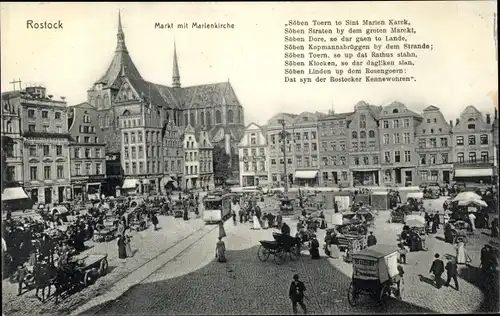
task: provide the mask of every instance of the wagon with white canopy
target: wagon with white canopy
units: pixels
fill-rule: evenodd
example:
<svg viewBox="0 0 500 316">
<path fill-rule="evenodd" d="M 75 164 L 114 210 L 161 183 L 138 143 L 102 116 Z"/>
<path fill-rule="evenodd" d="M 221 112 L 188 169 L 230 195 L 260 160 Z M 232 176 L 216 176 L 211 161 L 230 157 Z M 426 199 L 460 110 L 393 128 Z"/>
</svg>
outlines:
<svg viewBox="0 0 500 316">
<path fill-rule="evenodd" d="M 398 260 L 398 248 L 390 245 L 377 244 L 352 254 L 353 270 L 352 282 L 349 287 L 348 294 L 349 305 L 354 306 L 358 305 L 360 296 L 367 295 L 381 303 L 386 303 L 392 294 L 401 300 L 402 292 L 402 277 L 399 271 Z"/>
</svg>

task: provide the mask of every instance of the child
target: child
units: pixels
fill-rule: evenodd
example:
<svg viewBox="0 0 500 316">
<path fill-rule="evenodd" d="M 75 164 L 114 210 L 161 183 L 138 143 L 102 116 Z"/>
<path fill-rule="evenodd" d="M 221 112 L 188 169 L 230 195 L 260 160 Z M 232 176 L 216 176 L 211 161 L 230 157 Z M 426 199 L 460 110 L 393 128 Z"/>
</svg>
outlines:
<svg viewBox="0 0 500 316">
<path fill-rule="evenodd" d="M 406 264 L 406 254 L 408 253 L 408 249 L 403 243 L 399 243 L 399 247 L 398 251 L 399 255 L 399 262 L 402 264 Z"/>
</svg>

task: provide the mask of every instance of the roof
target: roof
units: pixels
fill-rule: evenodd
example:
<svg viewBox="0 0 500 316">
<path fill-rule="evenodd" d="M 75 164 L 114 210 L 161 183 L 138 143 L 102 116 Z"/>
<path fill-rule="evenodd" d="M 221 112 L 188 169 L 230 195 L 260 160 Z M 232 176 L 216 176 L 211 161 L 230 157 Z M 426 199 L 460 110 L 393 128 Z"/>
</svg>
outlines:
<svg viewBox="0 0 500 316">
<path fill-rule="evenodd" d="M 424 111 L 440 111 L 440 108 L 437 107 L 433 105 L 431 105 L 427 107 L 422 111 L 426 112 Z"/>
<path fill-rule="evenodd" d="M 353 257 L 358 256 L 362 256 L 371 257 L 379 259 L 398 251 L 398 247 L 393 245 L 377 244 L 372 246 L 371 246 L 364 249 L 360 251 L 358 251 L 352 254 Z"/>
<path fill-rule="evenodd" d="M 116 88 L 115 81 L 121 76 L 122 71 L 127 78 L 138 79 L 143 79 L 139 72 L 132 60 L 128 52 L 129 51 L 119 50 L 114 52 L 115 53 L 110 65 L 105 73 L 96 83 L 103 83 L 107 87 L 112 87 Z"/>
<path fill-rule="evenodd" d="M 338 113 L 324 116 L 319 119 L 321 121 L 327 120 L 340 119 L 345 119 L 351 115 L 355 113 L 353 112 L 348 112 L 346 113 Z"/>
</svg>

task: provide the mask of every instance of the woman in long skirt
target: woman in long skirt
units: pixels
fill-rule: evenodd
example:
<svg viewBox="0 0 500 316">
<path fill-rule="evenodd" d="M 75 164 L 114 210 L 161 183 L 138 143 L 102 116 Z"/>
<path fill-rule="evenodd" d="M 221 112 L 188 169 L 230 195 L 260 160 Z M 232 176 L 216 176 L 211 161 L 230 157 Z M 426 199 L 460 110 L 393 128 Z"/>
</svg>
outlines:
<svg viewBox="0 0 500 316">
<path fill-rule="evenodd" d="M 131 246 L 131 236 L 127 236 L 129 235 L 125 236 L 125 241 L 127 257 L 132 257 L 133 255 L 133 254 Z"/>
<path fill-rule="evenodd" d="M 340 256 L 340 250 L 338 246 L 338 239 L 336 234 L 334 232 L 331 237 L 330 244 L 330 256 L 335 259 L 339 258 Z"/>
<path fill-rule="evenodd" d="M 262 227 L 263 229 L 267 229 L 269 228 L 268 217 L 267 213 L 265 214 L 264 215 L 262 219 Z"/>
<path fill-rule="evenodd" d="M 457 264 L 465 264 L 467 255 L 465 249 L 465 244 L 461 239 L 456 247 L 456 252 Z"/>
<path fill-rule="evenodd" d="M 262 229 L 261 228 L 261 226 L 257 216 L 256 216 L 254 212 L 253 219 L 253 229 L 258 230 Z"/>
<path fill-rule="evenodd" d="M 216 253 L 215 255 L 218 260 L 218 262 L 222 263 L 226 262 L 225 254 L 225 250 L 226 250 L 224 241 L 222 241 L 222 237 L 217 238 L 219 239 L 216 245 Z"/>
<path fill-rule="evenodd" d="M 227 236 L 225 230 L 223 221 L 219 221 L 219 238 L 223 238 Z"/>
<path fill-rule="evenodd" d="M 127 254 L 126 249 L 125 240 L 124 236 L 119 236 L 117 243 L 118 247 L 118 254 L 120 259 L 125 259 L 127 258 Z"/>
</svg>

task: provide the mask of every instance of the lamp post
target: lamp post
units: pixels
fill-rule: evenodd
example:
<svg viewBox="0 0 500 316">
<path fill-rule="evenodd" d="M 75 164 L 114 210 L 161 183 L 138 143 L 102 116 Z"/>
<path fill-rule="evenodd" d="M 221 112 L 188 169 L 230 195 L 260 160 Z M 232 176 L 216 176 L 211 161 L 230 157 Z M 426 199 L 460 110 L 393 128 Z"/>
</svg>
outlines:
<svg viewBox="0 0 500 316">
<path fill-rule="evenodd" d="M 284 176 L 285 180 L 284 185 L 284 192 L 288 194 L 288 178 L 287 169 L 286 148 L 286 142 L 288 138 L 290 133 L 288 133 L 285 129 L 285 120 L 282 119 L 278 122 L 282 125 L 282 129 L 279 135 L 281 143 L 281 149 L 283 150 L 284 166 Z"/>
</svg>

